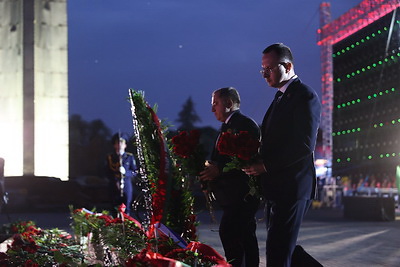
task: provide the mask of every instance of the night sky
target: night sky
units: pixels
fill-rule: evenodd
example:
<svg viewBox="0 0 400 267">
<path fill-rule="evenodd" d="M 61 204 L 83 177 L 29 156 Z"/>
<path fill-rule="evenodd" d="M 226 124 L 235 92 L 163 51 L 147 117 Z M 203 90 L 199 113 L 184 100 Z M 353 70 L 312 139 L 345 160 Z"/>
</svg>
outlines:
<svg viewBox="0 0 400 267">
<path fill-rule="evenodd" d="M 80 114 L 84 120 L 102 119 L 112 131 L 132 132 L 130 105 L 127 100 L 129 88 L 144 91 L 146 100 L 151 106 L 158 104 L 158 116 L 178 127 L 177 117 L 187 99 L 191 97 L 195 105 L 195 109 L 202 121 L 194 126 L 211 126 L 217 129 L 220 124 L 213 115 L 210 104 L 212 91 L 222 87 L 232 86 L 239 90 L 242 102 L 241 111 L 260 124 L 276 90 L 270 88 L 262 78 L 260 73 L 262 49 L 275 42 L 282 42 L 291 47 L 295 58 L 295 69 L 302 81 L 310 85 L 320 94 L 320 47 L 316 46 L 317 37 L 316 32 L 319 27 L 319 6 L 322 1 L 308 0 L 119 0 L 68 0 L 69 86 L 69 114 Z M 331 2 L 332 20 L 337 18 L 362 0 L 341 0 Z"/>
</svg>

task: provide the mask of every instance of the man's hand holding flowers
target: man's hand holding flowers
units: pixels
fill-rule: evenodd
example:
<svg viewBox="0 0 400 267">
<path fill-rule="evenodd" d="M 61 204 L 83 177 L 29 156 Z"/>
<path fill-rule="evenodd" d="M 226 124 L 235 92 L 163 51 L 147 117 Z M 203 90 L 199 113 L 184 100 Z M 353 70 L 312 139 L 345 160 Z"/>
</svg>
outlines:
<svg viewBox="0 0 400 267">
<path fill-rule="evenodd" d="M 260 160 L 261 161 L 257 161 L 242 168 L 242 172 L 243 171 L 248 175 L 256 176 L 261 175 L 261 174 L 266 172 L 266 169 L 263 162 Z"/>
<path fill-rule="evenodd" d="M 247 131 L 241 131 L 237 134 L 228 132 L 224 132 L 221 136 L 217 144 L 217 148 L 220 154 L 222 154 L 230 156 L 232 160 L 226 164 L 222 171 L 226 172 L 234 169 L 243 170 L 246 174 L 250 176 L 249 183 L 250 190 L 249 193 L 250 195 L 254 195 L 258 194 L 258 184 L 255 177 L 265 171 L 264 166 L 262 162 L 257 162 L 256 160 L 258 153 L 258 149 L 260 145 L 260 141 L 258 139 L 254 139 Z M 244 171 L 248 168 L 250 168 L 249 172 Z"/>
</svg>

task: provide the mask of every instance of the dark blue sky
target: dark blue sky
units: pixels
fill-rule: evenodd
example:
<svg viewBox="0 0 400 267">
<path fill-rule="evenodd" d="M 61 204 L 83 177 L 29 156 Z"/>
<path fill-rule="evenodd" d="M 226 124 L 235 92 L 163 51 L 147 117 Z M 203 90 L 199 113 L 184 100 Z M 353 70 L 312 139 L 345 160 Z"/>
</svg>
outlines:
<svg viewBox="0 0 400 267">
<path fill-rule="evenodd" d="M 241 110 L 260 123 L 265 112 L 270 103 L 275 91 L 266 84 L 259 72 L 261 61 L 261 52 L 268 45 L 280 41 L 291 47 L 295 57 L 295 70 L 302 80 L 310 85 L 320 94 L 320 49 L 316 44 L 316 31 L 319 27 L 319 6 L 321 1 L 307 0 L 117 0 L 68 0 L 69 52 L 69 114 L 79 114 L 86 120 L 100 119 L 115 132 L 119 130 L 130 133 L 132 129 L 130 106 L 127 100 L 129 88 L 145 91 L 145 96 L 150 105 L 158 104 L 158 116 L 176 125 L 177 116 L 187 98 L 191 97 L 195 104 L 195 109 L 203 121 L 195 126 L 211 126 L 218 129 L 219 125 L 211 111 L 210 104 L 212 91 L 221 87 L 233 86 L 239 90 L 242 99 Z M 341 0 L 330 2 L 333 20 L 357 4 L 362 0 Z"/>
</svg>

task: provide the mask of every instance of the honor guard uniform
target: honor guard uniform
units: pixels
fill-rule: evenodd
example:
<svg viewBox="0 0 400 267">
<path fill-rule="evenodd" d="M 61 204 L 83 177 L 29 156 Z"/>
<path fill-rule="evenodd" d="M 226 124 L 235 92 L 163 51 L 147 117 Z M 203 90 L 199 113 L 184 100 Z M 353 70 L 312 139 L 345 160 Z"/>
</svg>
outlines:
<svg viewBox="0 0 400 267">
<path fill-rule="evenodd" d="M 125 151 L 127 146 L 128 138 L 125 136 L 118 133 L 112 137 L 112 143 L 114 148 L 114 152 L 107 155 L 107 166 L 106 171 L 109 184 L 110 195 L 112 202 L 113 207 L 117 209 L 122 203 L 126 205 L 126 213 L 130 214 L 133 197 L 133 190 L 132 181 L 135 176 L 136 178 L 137 168 L 135 158 L 133 154 Z"/>
</svg>

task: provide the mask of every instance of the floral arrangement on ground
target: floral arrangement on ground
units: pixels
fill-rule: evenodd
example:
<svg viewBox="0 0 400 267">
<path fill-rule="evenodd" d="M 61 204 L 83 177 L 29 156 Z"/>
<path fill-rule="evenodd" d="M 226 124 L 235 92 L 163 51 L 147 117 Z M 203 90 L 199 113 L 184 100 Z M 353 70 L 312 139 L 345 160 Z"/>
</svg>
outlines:
<svg viewBox="0 0 400 267">
<path fill-rule="evenodd" d="M 5 228 L 13 236 L 6 252 L 0 252 L 0 266 L 139 266 L 229 266 L 221 255 L 212 248 L 197 241 L 187 243 L 160 224 L 152 230 L 146 231 L 137 220 L 124 213 L 124 207 L 120 206 L 118 217 L 114 218 L 105 211 L 98 213 L 94 210 L 80 209 L 74 209 L 70 206 L 72 219 L 71 228 L 75 231 L 73 235 L 57 229 L 48 230 L 37 227 L 33 221 L 22 221 L 14 223 Z"/>
<path fill-rule="evenodd" d="M 0 266 L 67 266 L 86 266 L 83 263 L 85 257 L 79 245 L 70 234 L 58 229 L 39 229 L 33 221 L 18 221 L 10 224 L 6 224 L 2 226 L 2 233 L 12 236 L 8 243 L 6 252 L 0 252 Z"/>
</svg>

